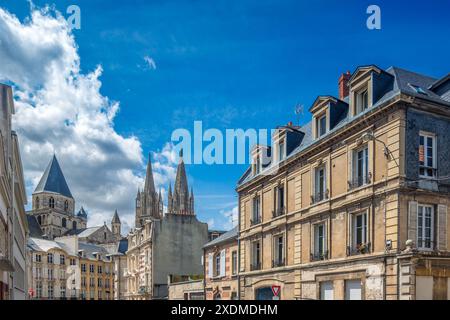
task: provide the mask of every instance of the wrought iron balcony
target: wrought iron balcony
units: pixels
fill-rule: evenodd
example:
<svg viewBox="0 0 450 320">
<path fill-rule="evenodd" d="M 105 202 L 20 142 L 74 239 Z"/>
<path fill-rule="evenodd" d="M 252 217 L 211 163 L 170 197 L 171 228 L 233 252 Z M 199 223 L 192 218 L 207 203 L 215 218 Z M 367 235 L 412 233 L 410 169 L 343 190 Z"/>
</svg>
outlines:
<svg viewBox="0 0 450 320">
<path fill-rule="evenodd" d="M 315 253 L 311 253 L 310 256 L 310 261 L 316 261 L 327 260 L 329 258 L 328 255 L 328 250 L 325 251 L 321 253 L 319 252 Z"/>
<path fill-rule="evenodd" d="M 285 207 L 281 207 L 279 208 L 278 208 L 272 211 L 272 217 L 275 218 L 285 214 Z"/>
<path fill-rule="evenodd" d="M 261 216 L 256 216 L 258 217 L 253 217 L 255 218 L 250 220 L 250 225 L 253 226 L 261 223 Z"/>
<path fill-rule="evenodd" d="M 250 264 L 250 271 L 259 270 L 261 270 L 261 262 L 258 262 L 254 264 Z"/>
<path fill-rule="evenodd" d="M 366 185 L 371 183 L 371 178 L 372 176 L 370 172 L 368 175 L 354 177 L 352 180 L 348 181 L 349 189 L 350 190 Z"/>
<path fill-rule="evenodd" d="M 347 246 L 347 256 L 357 255 L 370 253 L 371 248 L 371 244 L 370 242 L 366 242 L 368 243 L 359 244 L 355 246 Z"/>
<path fill-rule="evenodd" d="M 285 259 L 280 259 L 282 260 L 276 259 L 278 260 L 272 260 L 272 268 L 285 266 Z"/>
<path fill-rule="evenodd" d="M 328 190 L 316 192 L 312 197 L 311 195 L 311 202 L 312 204 L 320 202 L 328 199 L 329 195 L 329 190 L 327 189 Z"/>
</svg>

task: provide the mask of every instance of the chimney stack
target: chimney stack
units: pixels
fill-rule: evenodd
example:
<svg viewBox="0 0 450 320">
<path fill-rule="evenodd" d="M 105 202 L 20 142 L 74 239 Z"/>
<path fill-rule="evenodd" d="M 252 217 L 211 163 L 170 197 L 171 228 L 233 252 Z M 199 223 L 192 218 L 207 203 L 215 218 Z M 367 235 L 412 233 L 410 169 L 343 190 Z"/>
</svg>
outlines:
<svg viewBox="0 0 450 320">
<path fill-rule="evenodd" d="M 349 91 L 348 82 L 351 77 L 350 71 L 346 71 L 348 72 L 342 74 L 339 79 L 338 83 L 339 91 L 339 99 L 343 100 L 343 99 L 349 95 Z"/>
</svg>

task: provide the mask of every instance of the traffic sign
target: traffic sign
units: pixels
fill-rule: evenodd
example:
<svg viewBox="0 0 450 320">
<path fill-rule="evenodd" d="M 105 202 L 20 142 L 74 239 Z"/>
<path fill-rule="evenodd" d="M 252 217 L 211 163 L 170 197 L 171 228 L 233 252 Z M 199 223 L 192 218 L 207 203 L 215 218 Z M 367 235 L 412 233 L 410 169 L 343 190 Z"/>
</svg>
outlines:
<svg viewBox="0 0 450 320">
<path fill-rule="evenodd" d="M 279 297 L 280 292 L 281 288 L 281 287 L 277 285 L 274 285 L 271 287 L 274 297 Z"/>
</svg>

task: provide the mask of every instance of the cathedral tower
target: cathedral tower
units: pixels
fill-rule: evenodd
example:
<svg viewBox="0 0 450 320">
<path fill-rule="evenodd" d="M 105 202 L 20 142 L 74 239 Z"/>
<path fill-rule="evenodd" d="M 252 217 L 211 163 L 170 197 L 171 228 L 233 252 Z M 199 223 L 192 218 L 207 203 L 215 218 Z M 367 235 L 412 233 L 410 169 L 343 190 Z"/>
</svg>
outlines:
<svg viewBox="0 0 450 320">
<path fill-rule="evenodd" d="M 145 220 L 149 219 L 154 218 L 158 219 L 162 217 L 163 213 L 163 206 L 161 192 L 160 190 L 158 194 L 155 190 L 154 180 L 153 175 L 150 154 L 149 156 L 148 165 L 147 163 L 146 177 L 143 191 L 138 190 L 136 198 L 136 212 L 135 223 L 136 227 L 142 226 Z"/>
<path fill-rule="evenodd" d="M 186 173 L 185 167 L 183 159 L 183 152 L 181 149 L 180 154 L 175 183 L 173 193 L 170 185 L 169 184 L 168 201 L 168 214 L 191 215 L 195 215 L 194 210 L 194 202 L 193 189 L 189 194 L 189 191 Z"/>
</svg>

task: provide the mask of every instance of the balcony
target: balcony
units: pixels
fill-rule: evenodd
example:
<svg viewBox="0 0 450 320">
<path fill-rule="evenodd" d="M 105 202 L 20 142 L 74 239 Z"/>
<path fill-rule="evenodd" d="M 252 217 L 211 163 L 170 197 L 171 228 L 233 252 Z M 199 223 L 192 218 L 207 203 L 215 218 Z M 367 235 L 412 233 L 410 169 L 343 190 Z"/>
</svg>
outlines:
<svg viewBox="0 0 450 320">
<path fill-rule="evenodd" d="M 329 190 L 327 189 L 328 190 L 316 192 L 312 197 L 311 195 L 311 204 L 314 204 L 328 199 L 329 195 Z"/>
<path fill-rule="evenodd" d="M 347 246 L 347 256 L 359 255 L 364 254 L 370 253 L 371 245 L 370 241 L 366 243 L 361 244 L 354 246 Z"/>
<path fill-rule="evenodd" d="M 371 173 L 370 173 L 367 175 L 354 177 L 352 180 L 348 181 L 349 190 L 355 189 L 371 183 Z"/>
<path fill-rule="evenodd" d="M 311 262 L 318 261 L 327 260 L 329 258 L 328 255 L 328 250 L 325 251 L 321 253 L 320 252 L 312 253 L 310 255 L 310 260 Z"/>
<path fill-rule="evenodd" d="M 280 259 L 282 260 L 276 259 L 278 260 L 272 260 L 272 268 L 280 267 L 285 266 L 285 259 Z"/>
<path fill-rule="evenodd" d="M 285 207 L 281 207 L 279 208 L 278 208 L 272 211 L 272 218 L 275 218 L 285 214 Z"/>
<path fill-rule="evenodd" d="M 261 270 L 261 262 L 256 262 L 258 263 L 250 264 L 250 271 Z"/>
<path fill-rule="evenodd" d="M 259 216 L 257 217 L 252 218 L 254 219 L 250 219 L 250 225 L 253 226 L 261 223 L 261 217 Z"/>
</svg>

